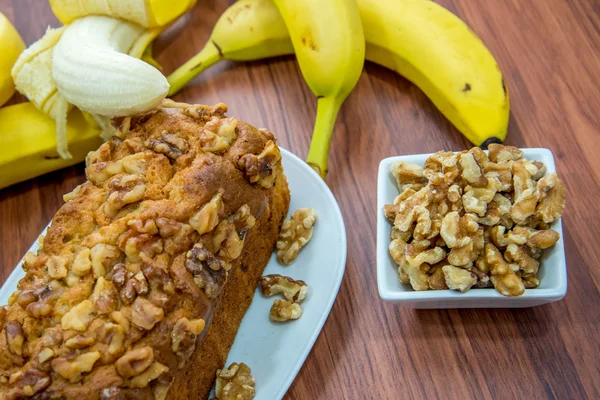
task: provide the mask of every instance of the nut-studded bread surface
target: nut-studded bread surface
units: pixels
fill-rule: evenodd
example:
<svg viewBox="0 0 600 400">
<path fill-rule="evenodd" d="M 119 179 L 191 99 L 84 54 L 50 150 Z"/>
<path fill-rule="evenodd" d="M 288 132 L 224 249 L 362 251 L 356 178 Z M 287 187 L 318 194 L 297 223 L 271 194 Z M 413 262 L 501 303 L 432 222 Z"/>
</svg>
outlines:
<svg viewBox="0 0 600 400">
<path fill-rule="evenodd" d="M 289 204 L 289 193 L 274 135 L 224 115 L 226 108 L 222 103 L 211 107 L 165 101 L 161 107 L 145 115 L 118 119 L 115 137 L 88 155 L 86 173 L 89 180 L 64 197 L 66 202 L 55 216 L 37 255 L 29 253 L 24 258 L 25 275 L 6 307 L 0 307 L 0 399 L 207 399 L 217 368 L 222 368 L 246 309 L 250 305 L 258 280 L 270 257 Z"/>
</svg>

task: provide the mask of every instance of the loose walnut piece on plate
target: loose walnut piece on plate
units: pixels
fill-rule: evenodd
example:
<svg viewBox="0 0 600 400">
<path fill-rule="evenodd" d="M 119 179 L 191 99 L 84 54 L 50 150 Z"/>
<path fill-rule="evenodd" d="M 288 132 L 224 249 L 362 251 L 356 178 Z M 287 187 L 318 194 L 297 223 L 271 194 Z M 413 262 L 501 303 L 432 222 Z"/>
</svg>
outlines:
<svg viewBox="0 0 600 400">
<path fill-rule="evenodd" d="M 391 166 L 391 174 L 397 181 L 400 194 L 390 203 L 383 207 L 384 216 L 393 224 L 388 250 L 397 267 L 399 279 L 403 284 L 410 284 L 414 290 L 433 290 L 453 289 L 463 292 L 473 288 L 495 287 L 497 291 L 507 296 L 518 296 L 527 288 L 536 288 L 539 284 L 538 272 L 542 251 L 554 245 L 559 239 L 559 233 L 550 229 L 549 224 L 557 220 L 564 209 L 566 188 L 554 172 L 547 174 L 544 163 L 523 158 L 523 152 L 515 147 L 492 144 L 488 155 L 478 147 L 457 153 L 439 152 L 429 157 L 422 168 L 418 165 L 400 162 Z"/>
<path fill-rule="evenodd" d="M 259 281 L 263 295 L 268 296 L 279 294 L 283 294 L 286 300 L 295 302 L 296 303 L 301 303 L 305 298 L 308 291 L 308 286 L 304 281 L 298 280 L 296 281 L 289 277 L 276 274 L 262 276 Z"/>
<path fill-rule="evenodd" d="M 300 318 L 302 314 L 302 310 L 301 306 L 297 303 L 285 300 L 276 299 L 273 304 L 270 311 L 270 317 L 272 321 L 283 322 L 291 320 L 295 320 Z"/>
<path fill-rule="evenodd" d="M 312 236 L 313 232 L 313 226 L 316 220 L 316 213 L 310 208 L 302 208 L 295 211 L 290 218 L 283 223 L 277 244 L 277 252 L 278 260 L 283 264 L 288 265 L 292 263 L 298 255 L 300 250 L 308 243 Z"/>
<path fill-rule="evenodd" d="M 217 371 L 215 389 L 216 398 L 219 400 L 249 400 L 254 398 L 255 394 L 255 381 L 251 374 L 251 370 L 245 363 L 232 363 L 228 368 L 219 370 Z"/>
</svg>

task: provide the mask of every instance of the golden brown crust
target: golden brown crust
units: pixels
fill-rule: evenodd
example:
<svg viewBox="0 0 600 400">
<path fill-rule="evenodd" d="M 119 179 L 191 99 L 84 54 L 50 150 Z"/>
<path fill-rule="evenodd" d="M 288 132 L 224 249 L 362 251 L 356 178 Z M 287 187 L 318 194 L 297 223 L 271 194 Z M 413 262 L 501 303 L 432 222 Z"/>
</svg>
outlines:
<svg viewBox="0 0 600 400">
<path fill-rule="evenodd" d="M 289 203 L 289 192 L 272 134 L 225 116 L 226 106 L 190 106 L 172 103 L 147 115 L 119 120 L 118 136 L 87 157 L 88 181 L 66 197 L 67 202 L 57 213 L 37 255 L 25 256 L 25 274 L 7 308 L 0 308 L 0 398 L 12 399 L 27 397 L 46 399 L 156 398 L 170 385 L 168 398 L 207 398 L 216 370 L 222 366 L 272 250 Z"/>
</svg>

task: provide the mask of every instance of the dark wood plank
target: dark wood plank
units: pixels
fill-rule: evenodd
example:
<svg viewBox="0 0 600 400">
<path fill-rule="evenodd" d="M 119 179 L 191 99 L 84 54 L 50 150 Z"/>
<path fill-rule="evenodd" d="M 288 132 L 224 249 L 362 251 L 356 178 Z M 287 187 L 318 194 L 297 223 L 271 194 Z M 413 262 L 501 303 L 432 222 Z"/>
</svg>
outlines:
<svg viewBox="0 0 600 400">
<path fill-rule="evenodd" d="M 565 240 L 569 270 L 569 293 L 562 302 L 526 310 L 476 310 L 410 311 L 378 300 L 375 272 L 376 169 L 381 158 L 393 155 L 464 149 L 468 144 L 419 90 L 404 79 L 379 66 L 367 64 L 358 85 L 341 110 L 332 145 L 329 183 L 340 204 L 347 226 L 349 246 L 347 272 L 336 303 L 320 337 L 287 395 L 289 399 L 510 398 L 600 398 L 600 288 L 600 247 L 596 243 L 600 235 L 600 158 L 597 154 L 600 137 L 600 92 L 596 89 L 600 76 L 600 7 L 596 1 L 525 0 L 442 0 L 438 1 L 468 22 L 495 54 L 506 76 L 513 108 L 507 143 L 525 147 L 548 147 L 555 153 L 558 170 L 570 193 L 564 217 Z M 316 103 L 301 76 L 293 56 L 248 63 L 220 63 L 193 81 L 176 99 L 204 103 L 226 102 L 232 115 L 276 132 L 282 145 L 304 158 L 309 146 Z M 0 191 L 0 282 L 4 282 L 10 271 L 62 203 L 61 195 L 85 179 L 81 164 Z M 155 53 L 167 74 L 202 47 L 218 17 L 230 2 L 202 0 L 196 8 L 155 42 Z M 0 0 L 0 8 L 16 25 L 28 44 L 41 37 L 47 25 L 57 23 L 46 2 L 37 0 Z M 23 101 L 18 95 L 11 102 Z"/>
</svg>

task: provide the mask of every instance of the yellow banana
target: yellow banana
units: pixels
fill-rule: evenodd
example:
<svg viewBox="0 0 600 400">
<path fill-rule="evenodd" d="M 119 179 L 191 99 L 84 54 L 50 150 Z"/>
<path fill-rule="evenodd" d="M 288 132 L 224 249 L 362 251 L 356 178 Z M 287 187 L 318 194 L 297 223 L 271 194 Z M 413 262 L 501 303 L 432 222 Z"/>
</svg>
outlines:
<svg viewBox="0 0 600 400">
<path fill-rule="evenodd" d="M 0 106 L 2 106 L 7 100 L 11 98 L 15 90 L 15 86 L 11 74 L 11 70 L 13 66 L 20 54 L 25 49 L 25 45 L 19 34 L 11 23 L 4 14 L 0 12 L 0 54 L 2 55 L 0 58 Z"/>
<path fill-rule="evenodd" d="M 68 143 L 73 157 L 66 160 L 60 157 L 56 149 L 57 145 L 54 120 L 39 110 L 30 102 L 18 104 L 0 108 L 0 168 L 3 172 L 0 176 L 0 189 L 36 176 L 75 164 L 84 160 L 88 152 L 97 148 L 102 142 L 99 136 L 99 130 L 90 126 L 86 121 L 79 110 L 75 109 L 70 113 L 66 130 Z"/>
<path fill-rule="evenodd" d="M 364 62 L 364 38 L 355 0 L 334 0 L 326 2 L 315 0 L 296 1 L 290 0 L 241 0 L 232 5 L 220 18 L 203 50 L 167 77 L 171 86 L 170 95 L 174 94 L 202 71 L 222 59 L 239 60 L 251 60 L 293 53 L 295 49 L 299 64 L 306 81 L 318 100 L 317 114 L 311 147 L 307 161 L 324 177 L 327 172 L 328 150 L 335 119 L 342 103 L 358 81 Z"/>
<path fill-rule="evenodd" d="M 64 24 L 70 24 L 76 19 L 90 15 L 104 15 L 122 19 L 147 28 L 162 26 L 168 25 L 184 13 L 193 7 L 197 0 L 50 0 L 50 4 L 53 11 L 57 18 Z"/>
<path fill-rule="evenodd" d="M 457 17 L 434 2 L 426 0 L 357 0 L 366 42 L 366 59 L 396 71 L 405 76 L 418 86 L 459 130 L 473 143 L 484 147 L 489 143 L 503 141 L 506 136 L 510 107 L 508 92 L 496 61 L 477 36 Z M 260 0 L 243 0 L 249 6 L 244 19 L 244 26 L 261 26 L 261 40 L 247 47 L 263 58 L 293 53 L 285 40 L 290 40 L 279 14 L 272 13 L 276 6 L 270 1 Z M 228 54 L 233 47 L 240 56 L 236 59 L 242 61 L 261 57 L 244 58 L 249 31 L 238 29 L 237 23 L 223 24 L 219 21 L 219 37 L 229 37 L 225 45 L 218 44 L 222 54 Z M 186 63 L 168 78 L 174 93 L 208 66 L 222 58 L 216 57 L 207 64 L 200 56 L 201 66 L 196 69 L 192 68 L 198 63 Z M 269 46 L 270 38 L 278 43 L 278 48 Z M 257 2 L 261 3 L 260 13 L 254 11 Z M 231 6 L 227 13 L 242 1 Z"/>
<path fill-rule="evenodd" d="M 52 59 L 52 74 L 59 92 L 68 102 L 85 111 L 103 116 L 125 116 L 142 113 L 158 106 L 167 95 L 169 87 L 167 80 L 157 69 L 142 61 L 126 54 L 143 34 L 145 29 L 138 25 L 111 17 L 91 15 L 78 19 L 67 27 L 53 50 Z"/>
<path fill-rule="evenodd" d="M 100 50 L 90 56 L 89 51 L 84 52 L 80 45 L 74 46 L 72 40 L 62 47 L 58 67 L 53 69 L 53 57 L 55 49 L 68 26 L 55 29 L 49 29 L 43 37 L 24 51 L 13 66 L 12 73 L 17 90 L 26 96 L 41 111 L 56 121 L 56 132 L 58 151 L 62 158 L 69 159 L 71 155 L 68 150 L 66 134 L 67 124 L 67 115 L 74 103 L 80 107 L 85 104 L 77 104 L 82 97 L 86 105 L 89 100 L 110 102 L 116 98 L 122 99 L 121 95 L 116 97 L 106 93 L 116 81 L 128 80 L 127 75 L 131 74 L 136 82 L 141 83 L 132 91 L 143 97 L 146 79 L 150 83 L 160 83 L 164 84 L 163 97 L 166 93 L 166 80 L 160 72 L 144 64 L 144 71 L 153 70 L 148 74 L 140 75 L 132 65 L 127 64 L 125 76 L 112 73 L 99 65 L 106 61 Z M 93 21 L 99 19 L 104 20 L 99 24 L 93 24 L 94 37 L 103 36 L 99 40 L 112 47 L 103 49 L 114 55 L 112 49 L 125 46 L 132 57 L 141 57 L 148 46 L 160 33 L 164 28 L 144 29 L 136 25 L 112 18 L 98 16 L 88 18 Z M 95 80 L 96 86 L 89 79 L 74 76 L 77 71 L 84 73 L 89 73 L 101 78 Z M 136 101 L 120 102 L 122 109 L 135 106 L 139 108 L 144 99 Z M 74 24 L 75 36 L 81 36 L 79 27 L 89 25 L 85 18 Z M 94 116 L 99 125 L 109 130 L 111 125 L 106 123 L 106 117 Z M 64 93 L 60 92 L 54 77 L 55 72 L 60 75 Z M 72 51 L 76 52 L 75 63 L 65 60 Z M 80 91 L 84 88 L 93 87 L 81 96 Z M 123 69 L 122 65 L 115 63 L 114 67 Z M 118 93 L 123 93 L 125 89 L 121 85 Z M 106 131 L 103 136 L 109 136 Z M 96 108 L 90 111 L 97 112 Z"/>
<path fill-rule="evenodd" d="M 218 20 L 204 48 L 169 76 L 168 80 L 171 86 L 169 95 L 173 95 L 183 88 L 188 82 L 207 68 L 219 61 L 225 59 L 237 61 L 247 61 L 288 54 L 292 54 L 294 50 L 285 24 L 278 11 L 270 0 L 239 0 L 227 9 Z"/>
<path fill-rule="evenodd" d="M 339 108 L 356 84 L 363 69 L 365 50 L 365 41 L 356 0 L 330 0 L 325 2 L 318 0 L 274 0 L 288 29 L 300 68 L 306 82 L 318 99 L 316 120 L 307 162 L 324 178 L 328 169 L 328 154 L 331 137 Z"/>
<path fill-rule="evenodd" d="M 366 58 L 399 73 L 419 87 L 445 116 L 474 144 L 484 147 L 491 143 L 503 141 L 506 137 L 510 108 L 508 92 L 499 67 L 493 56 L 478 37 L 458 17 L 434 2 L 421 0 L 357 0 L 361 15 L 366 41 Z"/>
</svg>

